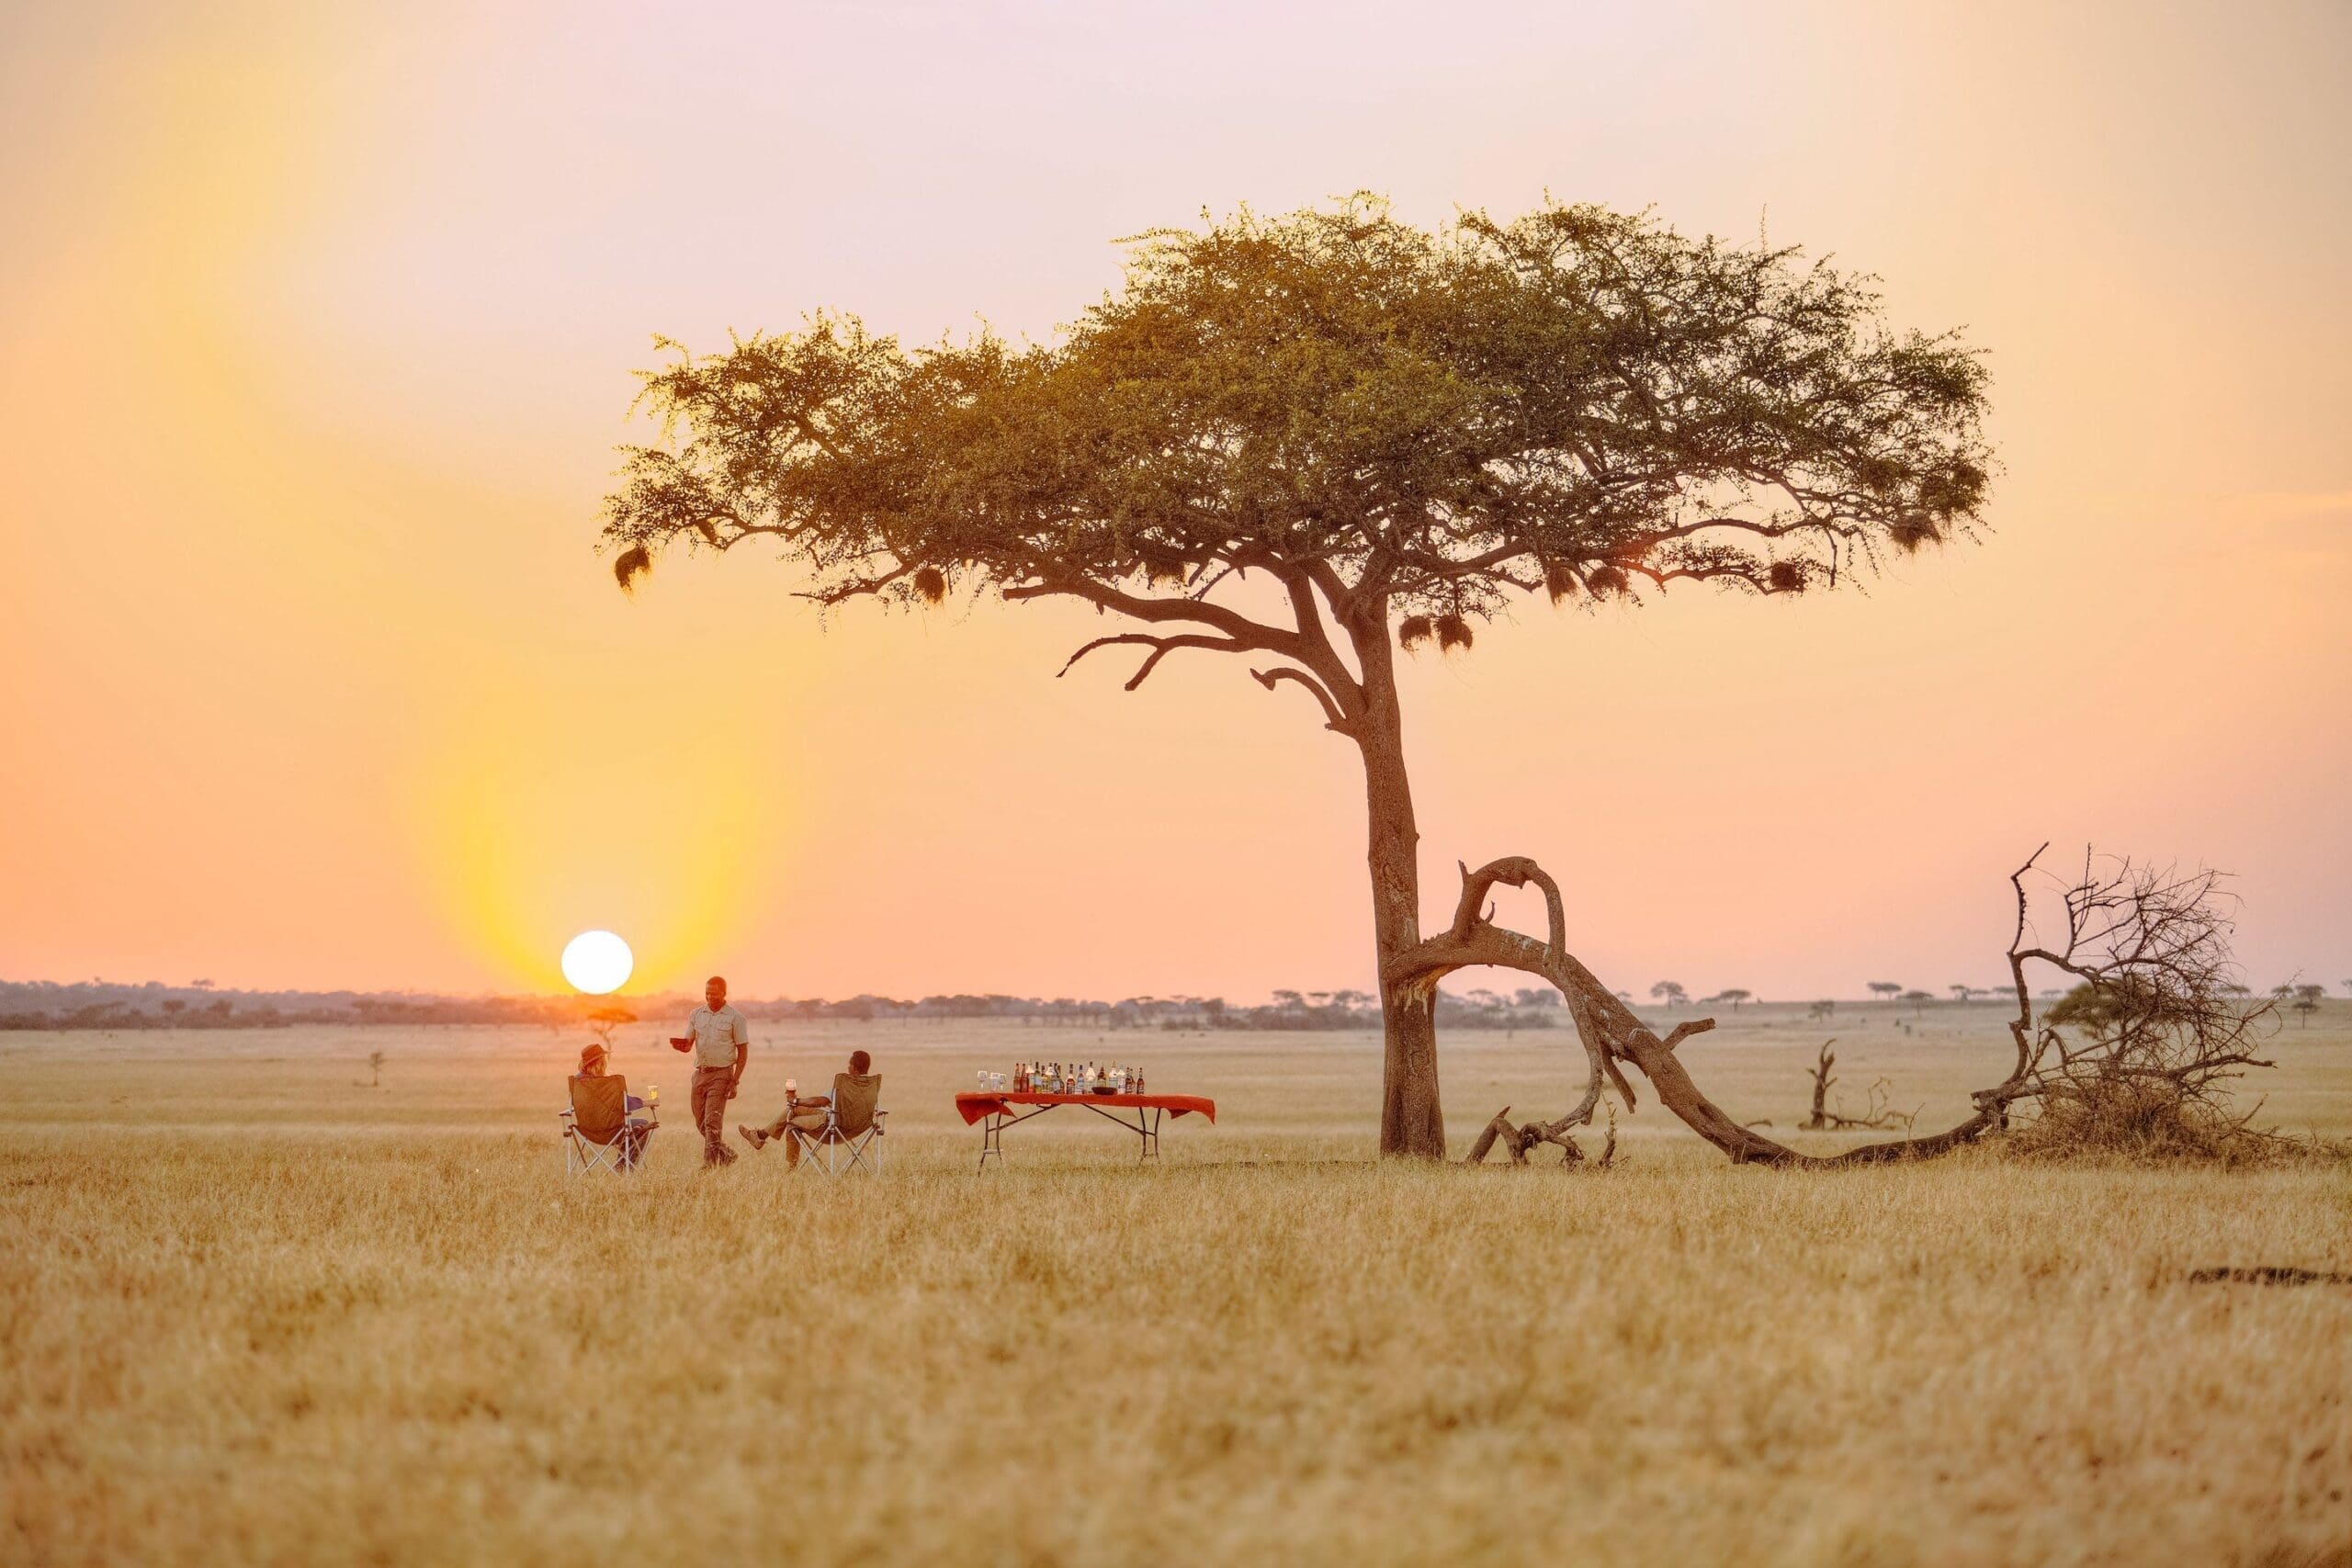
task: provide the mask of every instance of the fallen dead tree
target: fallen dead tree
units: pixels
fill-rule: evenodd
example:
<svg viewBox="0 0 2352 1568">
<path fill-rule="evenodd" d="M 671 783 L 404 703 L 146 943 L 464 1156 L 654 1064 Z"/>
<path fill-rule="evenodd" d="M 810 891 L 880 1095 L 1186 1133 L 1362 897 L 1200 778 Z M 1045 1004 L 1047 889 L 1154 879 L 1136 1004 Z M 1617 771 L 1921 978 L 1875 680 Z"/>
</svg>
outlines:
<svg viewBox="0 0 2352 1568">
<path fill-rule="evenodd" d="M 1521 1163 L 1539 1145 L 1555 1145 L 1580 1162 L 1570 1130 L 1589 1124 L 1610 1089 L 1631 1113 L 1637 1102 L 1624 1064 L 1647 1079 L 1667 1109 L 1735 1162 L 1822 1168 L 1933 1157 L 2009 1128 L 2020 1111 L 2042 1109 L 2039 1136 L 2061 1140 L 2078 1109 L 2128 1093 L 2222 1114 L 2227 1082 L 2250 1066 L 2267 1066 L 2253 1048 L 2276 1022 L 2273 1004 L 2235 995 L 2237 974 L 2229 951 L 2229 901 L 2218 874 L 2153 867 L 2086 854 L 2081 873 L 2070 884 L 2046 877 L 2045 898 L 2056 901 L 2052 935 L 2041 934 L 2030 886 L 2046 845 L 2011 874 L 2018 918 L 2007 957 L 2018 1013 L 2008 1026 L 2016 1052 L 2007 1077 L 1972 1095 L 1973 1113 L 1950 1128 L 1826 1155 L 1808 1155 L 1767 1137 L 1714 1104 L 1700 1089 L 1676 1053 L 1684 1040 L 1715 1027 L 1712 1018 L 1685 1021 L 1660 1037 L 1567 950 L 1564 903 L 1556 882 L 1531 859 L 1510 856 L 1463 873 L 1464 889 L 1452 927 L 1401 954 L 1383 970 L 1384 986 L 1434 988 L 1447 974 L 1474 965 L 1510 968 L 1545 978 L 1565 997 L 1589 1066 L 1584 1095 L 1560 1118 L 1512 1125 L 1505 1109 L 1484 1128 L 1469 1159 L 1480 1163 L 1498 1145 Z M 2109 1001 L 2096 1026 L 2070 1026 L 2036 1014 L 2029 975 L 2037 968 L 2059 971 Z M 1495 924 L 1488 896 L 1497 886 L 1540 889 L 1549 916 L 1544 941 Z"/>
</svg>

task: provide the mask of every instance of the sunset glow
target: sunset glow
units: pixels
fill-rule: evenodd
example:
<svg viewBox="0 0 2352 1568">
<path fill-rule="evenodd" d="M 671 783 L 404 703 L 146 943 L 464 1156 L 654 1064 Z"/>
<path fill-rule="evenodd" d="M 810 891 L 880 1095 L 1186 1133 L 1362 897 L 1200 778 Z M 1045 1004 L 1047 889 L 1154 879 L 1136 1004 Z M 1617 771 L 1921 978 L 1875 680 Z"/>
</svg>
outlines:
<svg viewBox="0 0 2352 1568">
<path fill-rule="evenodd" d="M 11 433 L 0 675 L 12 760 L 0 786 L 0 973 L 286 985 L 552 990 L 562 942 L 591 918 L 630 932 L 640 989 L 729 973 L 743 995 L 1227 993 L 1368 981 L 1361 782 L 1345 745 L 1229 667 L 1176 660 L 1133 695 L 1106 663 L 1053 674 L 1100 624 L 1080 610 L 989 602 L 820 615 L 757 550 L 669 563 L 629 601 L 591 548 L 639 368 L 660 332 L 706 349 L 837 306 L 918 343 L 975 323 L 1042 340 L 1118 278 L 1114 238 L 1245 202 L 1276 211 L 1368 185 L 1423 225 L 1467 206 L 1522 211 L 1549 190 L 1732 236 L 1798 243 L 1883 277 L 1896 323 L 1964 326 L 1990 363 L 1997 475 L 1983 541 L 1906 560 L 1864 592 L 1784 604 L 1678 587 L 1640 610 L 1524 610 L 1462 655 L 1404 661 L 1428 921 L 1450 914 L 1455 862 L 1522 852 L 1560 867 L 1586 956 L 1608 972 L 1805 996 L 1991 978 L 2010 867 L 2044 839 L 2213 863 L 2242 874 L 2244 956 L 2260 977 L 2335 973 L 2352 933 L 2352 470 L 2342 415 L 2352 403 L 2352 187 L 2341 178 L 2344 12 L 1892 7 L 1824 1 L 1767 20 L 1740 6 L 1414 10 L 1218 10 L 1194 26 L 1136 10 L 588 7 L 20 6 L 0 20 L 0 416 Z M 778 63 L 888 60 L 890 113 L 873 74 Z"/>
</svg>

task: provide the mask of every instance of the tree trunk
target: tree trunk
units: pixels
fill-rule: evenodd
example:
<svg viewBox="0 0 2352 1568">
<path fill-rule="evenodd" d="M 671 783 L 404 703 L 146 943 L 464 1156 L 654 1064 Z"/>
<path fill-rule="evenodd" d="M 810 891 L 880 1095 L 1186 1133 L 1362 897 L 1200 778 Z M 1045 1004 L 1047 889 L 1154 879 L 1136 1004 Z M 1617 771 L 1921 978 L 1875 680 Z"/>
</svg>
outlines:
<svg viewBox="0 0 2352 1568">
<path fill-rule="evenodd" d="M 1420 944 L 1418 835 L 1402 743 L 1401 717 L 1384 613 L 1369 634 L 1355 637 L 1366 708 L 1357 738 L 1365 767 L 1368 816 L 1368 859 L 1385 1036 L 1384 1081 L 1380 1151 L 1383 1156 L 1444 1159 L 1446 1144 L 1439 1087 L 1434 1021 L 1435 981 L 1414 976 L 1392 981 L 1385 976 L 1396 960 Z"/>
</svg>

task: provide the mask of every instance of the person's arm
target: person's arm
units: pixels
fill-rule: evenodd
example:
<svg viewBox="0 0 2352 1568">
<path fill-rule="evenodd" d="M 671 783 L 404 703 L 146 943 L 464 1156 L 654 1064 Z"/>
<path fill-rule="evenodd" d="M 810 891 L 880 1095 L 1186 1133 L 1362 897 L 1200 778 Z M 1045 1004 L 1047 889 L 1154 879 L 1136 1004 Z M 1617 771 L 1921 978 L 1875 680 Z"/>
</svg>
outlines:
<svg viewBox="0 0 2352 1568">
<path fill-rule="evenodd" d="M 749 1051 L 748 1026 L 739 1014 L 734 1025 L 736 1055 L 731 1073 L 728 1099 L 735 1098 L 744 1071 L 748 1064 Z"/>
</svg>

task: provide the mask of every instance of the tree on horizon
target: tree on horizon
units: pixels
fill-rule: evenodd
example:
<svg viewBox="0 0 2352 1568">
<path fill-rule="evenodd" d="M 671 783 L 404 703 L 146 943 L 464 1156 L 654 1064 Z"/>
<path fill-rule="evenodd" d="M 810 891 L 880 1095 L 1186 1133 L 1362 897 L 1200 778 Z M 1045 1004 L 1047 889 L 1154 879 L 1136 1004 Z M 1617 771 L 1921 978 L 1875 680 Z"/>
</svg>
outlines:
<svg viewBox="0 0 2352 1568">
<path fill-rule="evenodd" d="M 1795 248 L 1687 238 L 1652 217 L 1551 202 L 1508 222 L 1474 211 L 1432 234 L 1362 195 L 1279 218 L 1237 215 L 1132 241 L 1125 283 L 1049 343 L 1015 344 L 988 332 L 910 351 L 844 313 L 812 314 L 798 332 L 753 335 L 646 374 L 641 400 L 662 423 L 661 445 L 628 447 L 601 536 L 623 588 L 635 586 L 664 548 L 774 550 L 820 607 L 869 598 L 914 608 L 955 596 L 1074 600 L 1129 624 L 1083 644 L 1063 669 L 1103 649 L 1133 653 L 1132 691 L 1173 654 L 1234 655 L 1266 692 L 1296 691 L 1363 766 L 1373 936 L 1385 1036 L 1381 1151 L 1444 1156 L 1433 998 L 1453 968 L 1500 964 L 1560 984 L 1588 1046 L 1641 1026 L 1619 998 L 1565 953 L 1555 886 L 1532 861 L 1510 856 L 1471 873 L 1451 930 L 1423 935 L 1419 843 L 1396 669 L 1398 652 L 1469 653 L 1482 626 L 1523 597 L 1566 605 L 1625 604 L 1686 582 L 1781 597 L 1855 583 L 1886 558 L 1966 535 L 1978 521 L 1992 460 L 1981 432 L 1986 379 L 1979 356 L 1955 337 L 1891 330 L 1869 278 L 1804 260 Z M 1553 915 L 1551 949 L 1489 924 L 1478 907 L 1495 884 L 1543 888 Z"/>
</svg>

